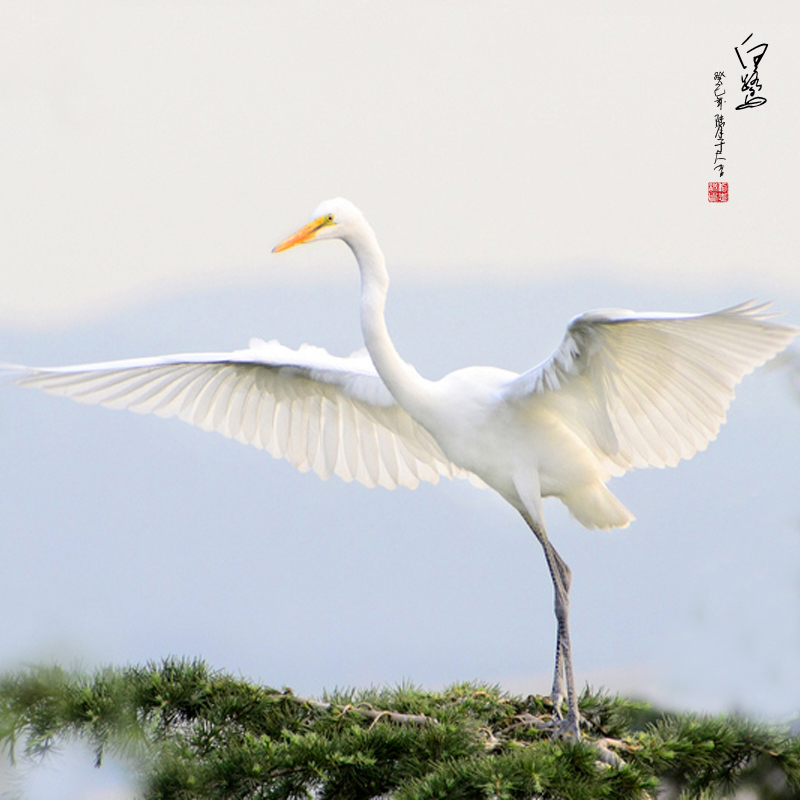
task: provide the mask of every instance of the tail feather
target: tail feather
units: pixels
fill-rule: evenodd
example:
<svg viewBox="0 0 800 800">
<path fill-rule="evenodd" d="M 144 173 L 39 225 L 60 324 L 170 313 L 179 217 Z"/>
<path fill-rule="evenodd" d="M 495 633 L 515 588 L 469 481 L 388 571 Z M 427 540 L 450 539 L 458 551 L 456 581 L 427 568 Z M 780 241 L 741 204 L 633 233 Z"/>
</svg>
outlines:
<svg viewBox="0 0 800 800">
<path fill-rule="evenodd" d="M 598 483 L 586 484 L 560 497 L 574 517 L 583 525 L 588 528 L 598 528 L 602 529 L 627 527 L 636 517 L 620 502 L 604 484 Z"/>
</svg>

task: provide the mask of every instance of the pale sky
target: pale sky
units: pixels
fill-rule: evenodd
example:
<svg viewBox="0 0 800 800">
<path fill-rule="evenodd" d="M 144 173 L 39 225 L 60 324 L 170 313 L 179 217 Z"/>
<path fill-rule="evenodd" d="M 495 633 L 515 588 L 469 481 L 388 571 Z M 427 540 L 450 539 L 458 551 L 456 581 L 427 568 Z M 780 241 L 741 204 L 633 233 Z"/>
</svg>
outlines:
<svg viewBox="0 0 800 800">
<path fill-rule="evenodd" d="M 571 3 L 556 17 L 549 2 L 345 2 L 0 4 L 0 361 L 52 364 L 241 347 L 252 334 L 297 346 L 305 340 L 344 355 L 359 346 L 356 269 L 346 248 L 335 242 L 272 256 L 271 247 L 305 221 L 319 201 L 341 194 L 361 206 L 382 242 L 394 281 L 389 322 L 402 354 L 430 377 L 473 362 L 526 370 L 557 345 L 569 317 L 594 306 L 702 312 L 754 297 L 770 300 L 800 325 L 800 157 L 800 9 L 792 3 L 703 2 L 670 4 L 668 14 L 641 13 L 647 3 Z M 476 678 L 500 682 L 511 691 L 547 691 L 554 639 L 551 590 L 542 555 L 512 512 L 490 494 L 452 483 L 392 494 L 303 475 L 257 451 L 173 422 L 92 408 L 0 385 L 0 584 L 5 615 L 0 669 L 49 657 L 89 664 L 139 662 L 174 654 L 207 657 L 215 667 L 302 692 L 407 679 L 430 686 Z M 800 406 L 780 371 L 763 372 L 746 379 L 718 443 L 676 470 L 635 472 L 612 487 L 639 518 L 629 530 L 612 534 L 585 533 L 555 502 L 545 508 L 552 537 L 574 571 L 573 634 L 578 682 L 639 693 L 677 708 L 790 716 L 800 710 L 800 447 Z M 767 104 L 738 112 L 742 71 L 733 49 L 749 35 L 769 47 L 758 69 Z M 717 113 L 723 113 L 728 203 L 710 203 Z M 83 777 L 72 795 L 62 774 L 52 792 L 36 783 L 36 798 L 89 797 Z M 723 70 L 726 104 L 714 106 L 714 72 Z"/>
<path fill-rule="evenodd" d="M 552 17 L 539 3 L 148 3 L 39 3 L 0 5 L 0 124 L 3 132 L 0 231 L 0 323 L 40 327 L 100 314 L 189 286 L 228 285 L 239 279 L 315 281 L 350 277 L 333 266 L 347 261 L 344 252 L 301 252 L 275 268 L 269 249 L 326 197 L 344 195 L 361 207 L 376 228 L 397 279 L 535 282 L 605 274 L 664 287 L 725 286 L 757 277 L 761 292 L 799 291 L 797 201 L 800 78 L 799 15 L 792 3 L 759 3 L 757 20 L 744 2 L 670 4 L 669 15 L 632 15 L 625 12 L 648 4 L 583 4 L 604 13 Z M 741 70 L 733 48 L 751 33 L 770 46 L 759 71 L 767 105 L 737 112 Z M 715 178 L 714 71 L 726 71 L 725 177 L 731 185 L 728 205 L 707 203 L 706 182 Z"/>
</svg>

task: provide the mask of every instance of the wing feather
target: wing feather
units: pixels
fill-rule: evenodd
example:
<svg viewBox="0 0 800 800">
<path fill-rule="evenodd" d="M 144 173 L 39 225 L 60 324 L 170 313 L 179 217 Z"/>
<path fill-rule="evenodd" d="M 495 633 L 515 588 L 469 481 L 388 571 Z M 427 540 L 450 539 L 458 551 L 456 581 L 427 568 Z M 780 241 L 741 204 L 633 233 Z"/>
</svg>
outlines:
<svg viewBox="0 0 800 800">
<path fill-rule="evenodd" d="M 596 454 L 600 468 L 610 475 L 618 475 L 634 467 L 672 466 L 702 450 L 716 437 L 740 379 L 784 349 L 799 331 L 795 328 L 773 322 L 765 304 L 746 303 L 715 313 L 702 315 L 646 314 L 618 310 L 591 312 L 573 320 L 559 349 L 548 361 L 512 380 L 505 392 L 511 402 L 528 403 L 549 410 Z"/>
<path fill-rule="evenodd" d="M 252 340 L 248 349 L 226 354 L 190 354 L 54 368 L 16 367 L 18 384 L 84 402 L 178 419 L 268 451 L 275 458 L 285 458 L 302 471 L 311 470 L 326 479 L 334 474 L 347 481 L 356 480 L 368 486 L 415 488 L 421 479 L 435 483 L 442 476 L 478 479 L 450 463 L 429 433 L 396 404 L 364 350 L 347 358 L 334 357 L 322 349 L 305 345 L 294 351 L 275 342 Z"/>
</svg>

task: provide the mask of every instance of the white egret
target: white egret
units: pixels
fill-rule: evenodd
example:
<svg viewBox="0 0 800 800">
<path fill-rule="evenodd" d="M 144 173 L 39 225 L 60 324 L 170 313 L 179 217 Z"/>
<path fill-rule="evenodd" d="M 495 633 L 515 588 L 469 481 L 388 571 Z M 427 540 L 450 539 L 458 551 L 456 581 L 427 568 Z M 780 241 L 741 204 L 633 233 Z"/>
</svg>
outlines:
<svg viewBox="0 0 800 800">
<path fill-rule="evenodd" d="M 272 341 L 252 340 L 248 349 L 227 353 L 178 355 L 55 368 L 21 368 L 18 383 L 82 401 L 179 419 L 256 446 L 326 478 L 333 474 L 371 486 L 415 488 L 420 480 L 436 483 L 440 476 L 465 478 L 494 489 L 519 512 L 542 545 L 554 587 L 557 634 L 552 695 L 560 730 L 579 736 L 579 719 L 568 626 L 570 571 L 548 539 L 542 513 L 542 497 L 557 496 L 583 525 L 590 528 L 626 527 L 634 517 L 604 484 L 634 467 L 672 466 L 702 450 L 715 438 L 741 378 L 785 348 L 799 331 L 770 321 L 764 305 L 747 303 L 710 314 L 641 314 L 623 310 L 594 311 L 573 319 L 561 346 L 547 361 L 522 374 L 491 367 L 462 368 L 436 381 L 426 380 L 399 356 L 388 334 L 383 312 L 389 283 L 383 255 L 373 231 L 358 209 L 346 200 L 336 199 L 320 204 L 309 223 L 274 248 L 276 253 L 305 242 L 340 238 L 351 248 L 362 274 L 361 323 L 366 350 L 342 359 L 310 345 L 295 351 Z M 566 689 L 567 716 L 560 715 Z"/>
</svg>

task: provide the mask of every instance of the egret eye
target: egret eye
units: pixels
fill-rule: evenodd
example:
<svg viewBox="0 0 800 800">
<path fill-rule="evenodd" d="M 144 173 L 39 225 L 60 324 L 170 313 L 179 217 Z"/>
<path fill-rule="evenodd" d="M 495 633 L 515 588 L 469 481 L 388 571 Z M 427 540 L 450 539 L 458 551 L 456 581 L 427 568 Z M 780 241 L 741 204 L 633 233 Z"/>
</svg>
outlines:
<svg viewBox="0 0 800 800">
<path fill-rule="evenodd" d="M 333 222 L 334 220 L 334 216 L 332 213 L 327 215 L 327 219 L 329 222 Z"/>
</svg>

